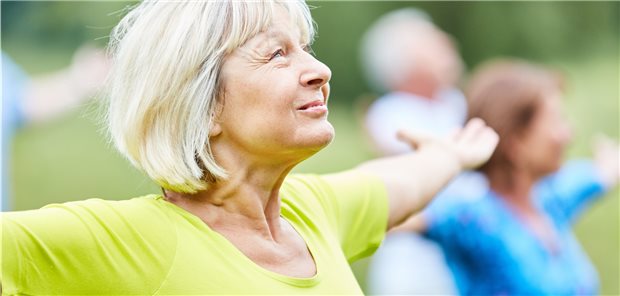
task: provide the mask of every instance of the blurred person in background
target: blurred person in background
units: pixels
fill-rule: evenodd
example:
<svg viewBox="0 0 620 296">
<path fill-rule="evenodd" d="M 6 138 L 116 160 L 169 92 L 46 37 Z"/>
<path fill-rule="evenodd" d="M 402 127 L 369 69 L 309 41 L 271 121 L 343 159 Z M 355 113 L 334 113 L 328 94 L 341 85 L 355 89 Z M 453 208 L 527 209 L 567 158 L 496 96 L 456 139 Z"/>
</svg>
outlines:
<svg viewBox="0 0 620 296">
<path fill-rule="evenodd" d="M 388 13 L 372 24 L 363 37 L 361 47 L 362 66 L 370 84 L 376 90 L 385 94 L 372 103 L 368 109 L 365 124 L 373 143 L 382 155 L 392 155 L 411 151 L 411 147 L 399 141 L 396 137 L 396 132 L 404 126 L 439 135 L 446 135 L 463 125 L 467 112 L 466 101 L 461 91 L 457 89 L 463 70 L 463 63 L 451 37 L 434 25 L 427 14 L 414 8 L 405 8 Z"/>
<path fill-rule="evenodd" d="M 507 59 L 491 61 L 481 66 L 473 75 L 467 87 L 467 96 L 469 100 L 469 117 L 480 117 L 500 134 L 500 142 L 490 161 L 478 169 L 489 179 L 490 189 L 479 198 L 431 208 L 400 226 L 402 230 L 417 230 L 441 245 L 454 276 L 460 293 L 466 295 L 593 295 L 598 293 L 598 275 L 573 234 L 572 227 L 578 216 L 603 194 L 617 185 L 619 176 L 619 151 L 617 143 L 603 136 L 596 141 L 593 160 L 573 160 L 563 163 L 563 154 L 571 138 L 571 129 L 562 114 L 563 78 L 557 73 L 545 67 L 518 60 Z"/>
<path fill-rule="evenodd" d="M 403 8 L 384 15 L 369 28 L 362 39 L 361 50 L 362 65 L 372 87 L 385 94 L 373 102 L 367 110 L 364 125 L 366 132 L 379 154 L 385 156 L 411 152 L 412 148 L 396 138 L 397 130 L 405 128 L 441 136 L 448 135 L 464 125 L 467 114 L 466 98 L 457 87 L 463 72 L 463 63 L 451 37 L 434 25 L 427 13 L 413 8 Z M 392 233 L 373 257 L 369 268 L 368 292 L 375 294 L 412 294 L 429 293 L 452 294 L 457 291 L 438 244 L 413 233 L 404 233 Z M 458 192 L 463 195 L 478 196 L 486 187 L 486 182 L 480 174 L 468 173 L 458 177 L 433 201 L 432 206 L 438 203 L 449 202 L 441 196 L 448 196 L 450 192 Z"/>
<path fill-rule="evenodd" d="M 403 131 L 399 136 L 417 149 L 415 153 L 371 160 L 345 171 L 323 175 L 288 174 L 295 166 L 328 145 L 334 137 L 334 129 L 327 119 L 330 69 L 309 53 L 315 26 L 305 1 L 144 1 L 130 10 L 111 34 L 112 67 L 107 124 L 115 147 L 162 188 L 162 193 L 122 201 L 88 200 L 47 206 L 39 210 L 2 213 L 2 287 L 5 294 L 105 294 L 109 295 L 232 294 L 362 294 L 349 263 L 372 253 L 380 243 L 386 231 L 426 205 L 438 190 L 462 170 L 478 166 L 489 158 L 499 138 L 480 120 L 471 120 L 460 133 L 448 138 L 429 137 Z"/>
<path fill-rule="evenodd" d="M 84 45 L 75 52 L 71 64 L 66 68 L 50 73 L 29 77 L 6 53 L 2 52 L 2 170 L 0 198 L 0 211 L 7 211 L 11 209 L 11 200 L 12 196 L 9 176 L 12 139 L 16 131 L 24 125 L 41 123 L 74 109 L 86 100 L 92 97 L 105 80 L 109 67 L 107 59 L 103 51 L 90 45 Z"/>
</svg>

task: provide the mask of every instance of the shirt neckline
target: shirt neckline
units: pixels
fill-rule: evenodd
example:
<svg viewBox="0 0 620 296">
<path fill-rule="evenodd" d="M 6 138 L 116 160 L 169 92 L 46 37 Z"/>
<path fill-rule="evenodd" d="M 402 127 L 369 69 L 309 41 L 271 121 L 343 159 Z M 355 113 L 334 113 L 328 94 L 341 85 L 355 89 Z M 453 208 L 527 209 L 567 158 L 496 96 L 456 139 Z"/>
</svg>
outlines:
<svg viewBox="0 0 620 296">
<path fill-rule="evenodd" d="M 301 236 L 305 243 L 307 248 L 310 253 L 315 265 L 316 273 L 311 277 L 305 278 L 289 276 L 269 270 L 257 264 L 244 254 L 227 239 L 223 235 L 212 229 L 203 221 L 198 217 L 182 208 L 172 203 L 165 200 L 162 195 L 155 194 L 148 197 L 158 202 L 189 220 L 201 230 L 218 241 L 221 246 L 231 249 L 235 256 L 241 261 L 245 262 L 247 266 L 258 272 L 283 283 L 299 287 L 309 287 L 314 286 L 320 282 L 322 272 L 319 254 L 316 247 L 311 240 L 309 240 L 306 233 L 302 231 L 301 226 L 294 223 L 293 219 L 288 218 L 285 211 L 281 211 L 281 217 Z"/>
<path fill-rule="evenodd" d="M 505 200 L 497 193 L 493 190 L 489 190 L 489 197 L 508 214 L 509 219 L 512 224 L 516 225 L 517 228 L 526 233 L 529 238 L 534 241 L 538 248 L 542 250 L 546 255 L 554 257 L 559 255 L 563 252 L 562 243 L 562 235 L 555 222 L 549 216 L 544 207 L 536 200 L 533 201 L 534 205 L 543 216 L 547 223 L 551 226 L 555 236 L 554 241 L 556 245 L 557 249 L 552 248 L 545 243 L 542 239 L 535 234 L 534 230 L 525 223 L 519 213 Z M 537 194 L 533 189 L 531 194 L 534 199 Z"/>
</svg>

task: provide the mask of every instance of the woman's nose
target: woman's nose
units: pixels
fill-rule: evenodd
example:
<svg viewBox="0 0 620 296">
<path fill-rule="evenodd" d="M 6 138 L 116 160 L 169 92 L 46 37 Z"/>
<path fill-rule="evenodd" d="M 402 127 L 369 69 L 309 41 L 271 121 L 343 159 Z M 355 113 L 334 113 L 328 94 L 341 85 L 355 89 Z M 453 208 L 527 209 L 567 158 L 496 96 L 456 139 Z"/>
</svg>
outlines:
<svg viewBox="0 0 620 296">
<path fill-rule="evenodd" d="M 331 71 L 328 66 L 316 59 L 315 57 L 308 53 L 304 53 L 305 57 L 305 62 L 304 69 L 300 77 L 300 83 L 305 87 L 314 87 L 319 88 L 328 83 L 331 78 Z"/>
</svg>

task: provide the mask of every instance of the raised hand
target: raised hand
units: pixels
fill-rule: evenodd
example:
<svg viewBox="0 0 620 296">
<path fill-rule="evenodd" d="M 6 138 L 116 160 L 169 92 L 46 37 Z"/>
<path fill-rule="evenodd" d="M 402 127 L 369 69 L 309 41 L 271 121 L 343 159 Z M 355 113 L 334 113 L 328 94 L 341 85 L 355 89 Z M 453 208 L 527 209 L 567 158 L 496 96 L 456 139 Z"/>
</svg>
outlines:
<svg viewBox="0 0 620 296">
<path fill-rule="evenodd" d="M 478 118 L 473 118 L 462 129 L 447 138 L 441 138 L 418 132 L 408 131 L 400 131 L 398 134 L 399 139 L 409 144 L 414 149 L 427 148 L 444 150 L 455 156 L 461 169 L 473 169 L 485 163 L 491 156 L 499 141 L 499 137 L 495 131 L 486 125 L 484 121 Z"/>
</svg>

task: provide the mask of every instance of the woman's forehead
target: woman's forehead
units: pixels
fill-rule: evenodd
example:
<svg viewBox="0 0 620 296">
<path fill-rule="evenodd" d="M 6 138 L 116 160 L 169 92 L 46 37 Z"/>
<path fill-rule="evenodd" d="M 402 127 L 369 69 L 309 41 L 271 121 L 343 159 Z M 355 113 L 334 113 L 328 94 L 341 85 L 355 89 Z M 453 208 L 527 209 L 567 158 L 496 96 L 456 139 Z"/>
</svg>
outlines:
<svg viewBox="0 0 620 296">
<path fill-rule="evenodd" d="M 263 46 L 273 41 L 277 41 L 281 42 L 288 41 L 296 43 L 309 43 L 310 41 L 304 27 L 297 23 L 290 17 L 287 16 L 283 17 L 279 17 L 276 13 L 270 23 L 262 30 L 248 40 L 243 46 Z"/>
<path fill-rule="evenodd" d="M 254 38 L 261 41 L 280 40 L 287 39 L 285 40 L 300 41 L 306 41 L 302 39 L 302 30 L 293 24 L 289 23 L 291 25 L 281 24 L 274 24 L 266 28 L 266 30 L 259 32 Z"/>
<path fill-rule="evenodd" d="M 297 36 L 298 38 L 307 37 L 311 34 L 312 27 L 309 27 L 305 19 L 303 12 L 300 7 L 294 6 L 295 5 L 284 6 L 284 4 L 274 6 L 271 22 L 260 33 L 264 32 L 269 38 L 277 37 L 288 34 L 292 36 Z"/>
</svg>

